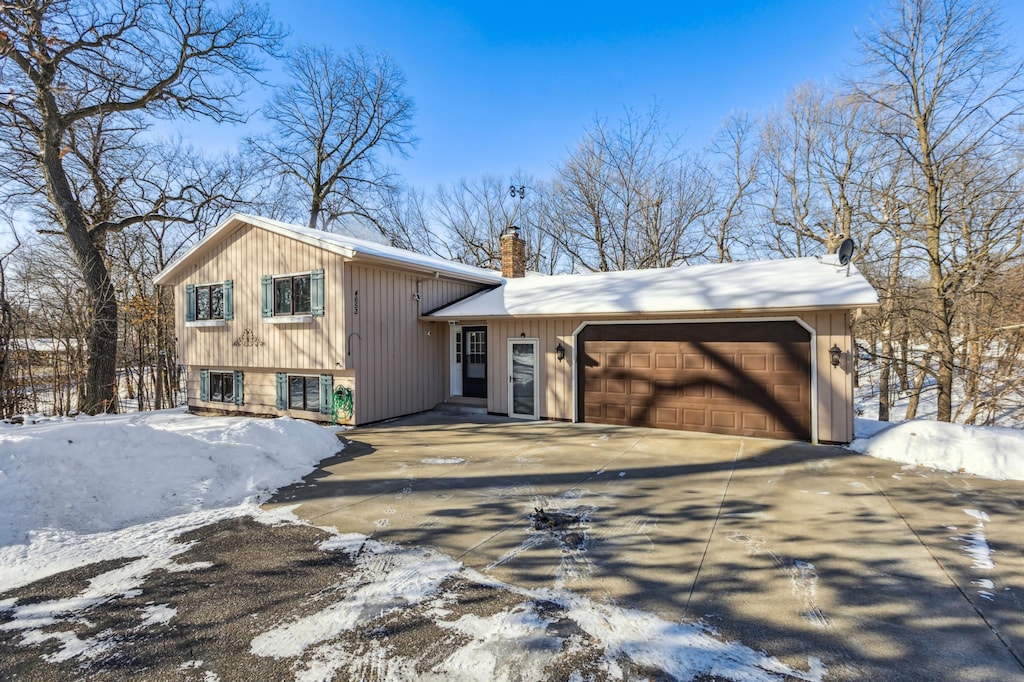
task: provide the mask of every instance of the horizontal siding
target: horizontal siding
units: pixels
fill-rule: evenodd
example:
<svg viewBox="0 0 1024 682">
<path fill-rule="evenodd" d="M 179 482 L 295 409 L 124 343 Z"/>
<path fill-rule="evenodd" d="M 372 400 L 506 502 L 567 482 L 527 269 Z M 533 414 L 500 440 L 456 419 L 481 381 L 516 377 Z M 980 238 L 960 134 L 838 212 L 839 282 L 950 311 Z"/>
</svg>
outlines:
<svg viewBox="0 0 1024 682">
<path fill-rule="evenodd" d="M 246 404 L 240 412 L 279 414 L 274 405 L 276 371 L 312 374 L 327 373 L 350 380 L 355 390 L 355 423 L 366 423 L 429 409 L 449 396 L 449 324 L 422 320 L 422 314 L 481 290 L 481 285 L 344 260 L 340 255 L 244 224 L 217 243 L 174 281 L 179 363 L 188 365 L 189 405 L 198 405 L 198 368 L 246 371 Z M 538 371 L 541 416 L 569 420 L 574 417 L 573 370 L 573 333 L 585 319 L 575 318 L 509 318 L 476 323 L 488 325 L 488 410 L 502 415 L 508 412 L 507 339 L 524 336 L 539 339 L 540 365 Z M 788 313 L 779 317 L 799 316 L 816 330 L 818 438 L 825 441 L 848 442 L 853 436 L 853 345 L 847 313 L 840 311 L 810 311 L 802 314 Z M 308 323 L 279 325 L 265 323 L 260 314 L 260 276 L 308 271 L 317 268 L 325 269 L 325 315 Z M 234 319 L 219 327 L 189 327 L 184 323 L 184 285 L 216 282 L 234 280 Z M 847 353 L 840 368 L 830 367 L 828 352 L 834 343 Z M 762 315 L 700 315 L 700 319 L 740 319 Z M 560 342 L 566 349 L 566 360 L 558 362 L 554 350 Z M 622 318 L 586 318 L 589 322 L 628 321 Z M 233 412 L 234 406 L 206 404 Z M 474 320 L 460 320 L 461 325 L 472 325 Z M 676 315 L 659 319 L 687 319 Z"/>
<path fill-rule="evenodd" d="M 314 375 L 322 372 L 299 368 L 274 368 L 262 370 L 237 367 L 211 367 L 194 365 L 188 367 L 186 374 L 186 384 L 187 402 L 189 406 L 232 413 L 282 416 L 319 421 L 327 421 L 331 417 L 316 412 L 296 410 L 277 410 L 276 405 L 276 372 L 303 375 Z M 244 373 L 243 405 L 239 406 L 220 402 L 200 400 L 200 392 L 199 373 L 200 369 L 228 372 L 241 369 Z M 352 371 L 333 372 L 333 387 L 346 386 L 353 391 L 353 404 L 358 405 L 359 396 Z M 353 418 L 340 423 L 353 424 Z"/>
</svg>

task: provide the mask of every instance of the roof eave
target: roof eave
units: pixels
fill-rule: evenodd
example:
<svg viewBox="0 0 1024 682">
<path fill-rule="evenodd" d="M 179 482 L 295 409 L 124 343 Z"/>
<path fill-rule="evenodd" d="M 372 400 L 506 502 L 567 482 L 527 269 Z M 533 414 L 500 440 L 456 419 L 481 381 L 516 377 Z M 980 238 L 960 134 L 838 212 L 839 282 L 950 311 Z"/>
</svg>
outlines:
<svg viewBox="0 0 1024 682">
<path fill-rule="evenodd" d="M 271 221 L 252 215 L 241 213 L 234 213 L 222 222 L 212 231 L 154 277 L 154 284 L 163 285 L 174 279 L 192 261 L 220 241 L 222 235 L 246 224 L 263 229 L 305 243 L 348 257 L 353 256 L 353 251 L 338 244 L 288 230 Z"/>
<path fill-rule="evenodd" d="M 440 276 L 449 279 L 498 286 L 501 282 L 501 277 L 497 275 L 493 276 L 479 275 L 463 272 L 458 270 L 392 259 L 381 255 L 361 252 L 357 248 L 348 259 L 358 262 L 376 263 L 411 271 Z"/>
<path fill-rule="evenodd" d="M 357 261 L 374 262 L 412 271 L 432 274 L 441 272 L 446 278 L 485 284 L 498 284 L 502 281 L 500 276 L 475 275 L 454 269 L 414 263 L 376 254 L 370 254 L 307 234 L 294 232 L 272 221 L 260 217 L 242 213 L 236 213 L 231 215 L 206 236 L 154 277 L 154 284 L 164 285 L 171 281 L 189 264 L 219 241 L 221 235 L 246 224 L 338 254 L 347 259 Z"/>
<path fill-rule="evenodd" d="M 510 312 L 485 314 L 445 313 L 441 311 L 424 316 L 427 319 L 440 321 L 466 319 L 565 318 L 589 317 L 612 318 L 627 318 L 641 316 L 679 316 L 686 317 L 706 315 L 774 315 L 813 311 L 845 311 L 861 308 L 875 308 L 881 304 L 877 301 L 822 305 L 780 307 L 672 310 L 642 311 L 585 311 L 562 313 L 518 313 Z"/>
</svg>

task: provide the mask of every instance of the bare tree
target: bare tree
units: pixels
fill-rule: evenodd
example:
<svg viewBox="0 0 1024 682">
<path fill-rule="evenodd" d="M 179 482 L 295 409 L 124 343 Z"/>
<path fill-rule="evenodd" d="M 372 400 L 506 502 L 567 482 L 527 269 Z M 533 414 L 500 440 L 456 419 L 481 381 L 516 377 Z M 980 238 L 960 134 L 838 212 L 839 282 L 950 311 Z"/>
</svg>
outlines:
<svg viewBox="0 0 1024 682">
<path fill-rule="evenodd" d="M 155 197 L 142 207 L 125 202 L 128 184 L 139 176 L 117 172 L 125 153 L 143 146 L 137 134 L 147 126 L 146 115 L 207 117 L 217 121 L 242 120 L 232 106 L 242 91 L 242 79 L 258 70 L 257 52 L 271 49 L 280 35 L 263 8 L 240 4 L 223 6 L 202 0 L 29 0 L 4 5 L 0 18 L 0 142 L 6 159 L 1 167 L 7 181 L 21 186 L 20 197 L 41 190 L 47 199 L 46 214 L 66 237 L 89 298 L 90 321 L 88 370 L 82 409 L 92 414 L 110 407 L 115 393 L 118 305 L 107 264 L 107 236 L 132 225 L 163 218 L 167 198 Z"/>
<path fill-rule="evenodd" d="M 377 225 L 379 210 L 395 187 L 396 179 L 379 157 L 382 152 L 404 154 L 416 143 L 412 131 L 413 102 L 404 93 L 405 79 L 403 73 L 390 57 L 383 53 L 371 53 L 359 47 L 340 56 L 327 48 L 300 47 L 288 62 L 289 83 L 278 90 L 263 112 L 274 126 L 270 134 L 250 141 L 267 162 L 269 171 L 282 175 L 309 209 L 303 218 L 310 229 L 323 228 L 340 218 L 353 215 Z"/>
<path fill-rule="evenodd" d="M 880 111 L 876 132 L 904 156 L 912 179 L 905 189 L 903 203 L 910 209 L 929 291 L 930 353 L 938 364 L 934 371 L 938 393 L 938 420 L 949 421 L 953 416 L 953 390 L 959 341 L 957 331 L 958 303 L 979 284 L 977 267 L 988 269 L 1019 256 L 1021 241 L 1021 215 L 1015 206 L 1020 174 L 1020 128 L 1024 106 L 1021 79 L 1024 63 L 1011 58 L 999 34 L 1000 20 L 992 6 L 983 0 L 904 0 L 893 5 L 881 24 L 862 40 L 866 74 L 852 83 L 858 97 Z"/>
<path fill-rule="evenodd" d="M 791 93 L 782 107 L 769 116 L 762 133 L 763 156 L 760 176 L 768 214 L 774 230 L 769 239 L 770 247 L 785 256 L 806 256 L 824 250 L 831 253 L 845 237 L 854 237 L 865 248 L 878 228 L 857 213 L 869 204 L 867 193 L 871 185 L 871 176 L 877 166 L 877 142 L 866 134 L 865 107 L 849 96 L 808 83 L 800 86 Z"/>
<path fill-rule="evenodd" d="M 754 229 L 750 214 L 754 212 L 753 199 L 757 189 L 756 183 L 761 152 L 758 141 L 758 121 L 747 113 L 734 113 L 725 119 L 717 132 L 710 149 L 714 165 L 711 171 L 715 189 L 714 209 L 705 222 L 705 233 L 712 241 L 714 250 L 712 260 L 719 263 L 733 262 L 736 248 L 742 250 L 747 248 Z"/>
<path fill-rule="evenodd" d="M 14 394 L 8 390 L 12 356 L 14 349 L 15 319 L 14 308 L 9 294 L 7 270 L 11 257 L 21 245 L 13 219 L 8 216 L 5 219 L 8 225 L 11 237 L 10 242 L 0 246 L 0 315 L 0 416 L 10 417 L 17 403 Z"/>
<path fill-rule="evenodd" d="M 520 228 L 520 236 L 527 243 L 526 266 L 528 270 L 549 272 L 558 265 L 550 262 L 552 258 L 557 259 L 557 251 L 553 251 L 550 230 L 546 224 L 547 215 L 542 209 L 546 194 L 545 187 L 534 178 L 517 173 L 505 178 L 486 174 L 474 180 L 461 180 L 450 185 L 438 187 L 431 200 L 431 217 L 438 227 L 437 234 L 445 245 L 446 257 L 485 268 L 501 269 L 500 237 L 507 228 L 514 225 Z"/>
<path fill-rule="evenodd" d="M 713 209 L 712 182 L 700 160 L 677 152 L 677 144 L 663 133 L 658 111 L 654 110 L 643 116 L 629 110 L 616 128 L 600 120 L 586 131 L 578 146 L 558 168 L 551 188 L 550 217 L 553 233 L 576 267 L 594 271 L 601 271 L 672 266 L 702 257 L 707 245 L 695 228 Z"/>
</svg>

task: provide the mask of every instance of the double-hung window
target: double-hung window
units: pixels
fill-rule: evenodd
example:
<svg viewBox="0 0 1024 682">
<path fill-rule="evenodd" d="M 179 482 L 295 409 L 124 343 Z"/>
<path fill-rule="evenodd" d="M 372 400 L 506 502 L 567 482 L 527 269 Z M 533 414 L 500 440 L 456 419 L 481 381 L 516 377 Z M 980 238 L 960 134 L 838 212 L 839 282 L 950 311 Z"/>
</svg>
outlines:
<svg viewBox="0 0 1024 682">
<path fill-rule="evenodd" d="M 196 285 L 190 284 L 186 285 L 186 322 L 209 322 L 233 319 L 233 283 L 231 279 L 221 282 Z"/>
<path fill-rule="evenodd" d="M 283 321 L 303 321 L 304 318 L 324 316 L 324 269 L 316 269 L 308 272 L 274 275 L 264 275 L 261 279 L 261 297 L 262 317 L 271 321 L 275 318 L 283 318 Z"/>
</svg>

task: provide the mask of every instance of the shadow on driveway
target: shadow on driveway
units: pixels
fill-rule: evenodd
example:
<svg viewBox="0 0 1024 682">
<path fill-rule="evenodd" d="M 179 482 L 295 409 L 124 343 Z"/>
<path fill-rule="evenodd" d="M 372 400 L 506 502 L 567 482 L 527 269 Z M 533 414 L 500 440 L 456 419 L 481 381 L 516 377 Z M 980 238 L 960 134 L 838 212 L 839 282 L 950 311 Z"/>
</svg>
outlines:
<svg viewBox="0 0 1024 682">
<path fill-rule="evenodd" d="M 436 547 L 488 576 L 526 589 L 564 589 L 677 621 L 702 620 L 723 634 L 794 665 L 816 656 L 836 679 L 1024 679 L 1024 533 L 1024 484 L 929 471 L 912 471 L 835 447 L 635 428 L 447 416 L 430 413 L 348 432 L 351 441 L 339 458 L 326 462 L 302 484 L 281 491 L 274 501 L 310 522 L 406 545 Z M 545 535 L 534 528 L 535 509 L 559 512 L 579 520 L 578 526 Z M 986 552 L 995 567 L 979 568 L 977 552 Z"/>
</svg>

